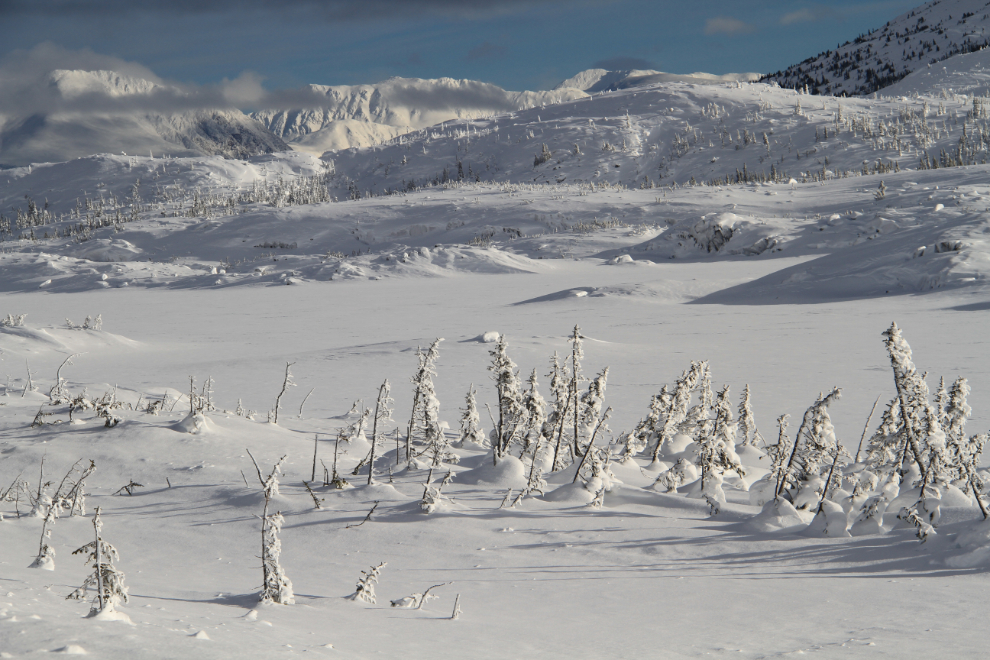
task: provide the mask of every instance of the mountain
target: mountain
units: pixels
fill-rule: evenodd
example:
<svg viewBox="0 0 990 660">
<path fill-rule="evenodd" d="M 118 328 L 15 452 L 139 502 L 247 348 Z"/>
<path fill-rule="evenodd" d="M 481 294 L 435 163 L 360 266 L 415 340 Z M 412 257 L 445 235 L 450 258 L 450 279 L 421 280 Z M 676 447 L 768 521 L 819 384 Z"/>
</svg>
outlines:
<svg viewBox="0 0 990 660">
<path fill-rule="evenodd" d="M 679 82 L 699 84 L 715 84 L 740 81 L 752 82 L 761 78 L 760 74 L 752 73 L 715 75 L 706 73 L 676 74 L 666 73 L 653 70 L 633 70 L 611 71 L 604 69 L 588 69 L 562 82 L 554 88 L 555 90 L 578 89 L 590 94 L 662 83 Z"/>
<path fill-rule="evenodd" d="M 990 44 L 990 35 L 986 32 L 990 24 L 990 4 L 983 0 L 932 0 L 894 19 L 879 29 L 783 70 L 765 76 L 760 80 L 776 83 L 787 88 L 808 88 L 811 93 L 844 96 L 866 95 L 895 83 L 914 71 L 943 61 L 955 55 L 976 51 Z"/>
<path fill-rule="evenodd" d="M 50 95 L 55 105 L 64 103 L 66 108 L 23 116 L 0 116 L 0 166 L 8 167 L 37 162 L 59 161 L 99 153 L 157 153 L 177 156 L 214 155 L 236 158 L 287 150 L 288 146 L 253 119 L 238 110 L 219 110 L 205 109 L 170 112 L 130 108 L 118 102 L 177 90 L 151 81 L 125 76 L 109 71 L 54 70 L 47 76 L 44 92 Z"/>
<path fill-rule="evenodd" d="M 324 106 L 312 109 L 270 110 L 256 112 L 251 115 L 275 135 L 289 143 L 294 148 L 319 155 L 326 151 L 374 145 L 402 134 L 456 119 L 470 119 L 586 97 L 586 93 L 575 89 L 511 92 L 489 83 L 448 78 L 426 79 L 394 77 L 377 84 L 346 86 L 309 85 L 307 89 L 326 99 Z"/>
</svg>

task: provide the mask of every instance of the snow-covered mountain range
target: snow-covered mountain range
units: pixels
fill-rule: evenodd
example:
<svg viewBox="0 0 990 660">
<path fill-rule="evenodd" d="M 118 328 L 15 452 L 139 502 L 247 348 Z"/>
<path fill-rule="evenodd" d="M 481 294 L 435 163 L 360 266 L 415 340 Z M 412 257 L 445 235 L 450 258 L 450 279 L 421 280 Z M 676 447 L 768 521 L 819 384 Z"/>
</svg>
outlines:
<svg viewBox="0 0 990 660">
<path fill-rule="evenodd" d="M 286 141 L 294 148 L 319 155 L 326 151 L 377 144 L 401 134 L 435 125 L 445 121 L 480 117 L 529 108 L 548 103 L 572 100 L 588 96 L 582 91 L 570 88 L 533 92 L 511 92 L 489 83 L 443 78 L 430 80 L 394 77 L 377 84 L 346 86 L 309 85 L 308 89 L 326 101 L 319 108 L 259 111 L 251 114 L 273 133 Z"/>
<path fill-rule="evenodd" d="M 766 82 L 775 82 L 786 88 L 808 87 L 811 93 L 839 96 L 868 94 L 897 82 L 913 71 L 938 63 L 955 55 L 981 49 L 990 43 L 990 4 L 983 0 L 932 0 L 888 22 L 882 27 L 781 71 L 769 74 L 761 79 Z"/>
</svg>

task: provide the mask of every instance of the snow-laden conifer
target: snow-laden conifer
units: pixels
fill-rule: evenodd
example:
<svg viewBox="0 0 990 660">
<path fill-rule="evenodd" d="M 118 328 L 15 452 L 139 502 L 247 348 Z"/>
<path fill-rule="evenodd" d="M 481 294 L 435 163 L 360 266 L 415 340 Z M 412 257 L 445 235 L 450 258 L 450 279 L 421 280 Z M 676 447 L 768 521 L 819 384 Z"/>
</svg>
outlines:
<svg viewBox="0 0 990 660">
<path fill-rule="evenodd" d="M 575 457 L 582 455 L 580 448 L 580 420 L 581 412 L 579 404 L 579 392 L 580 384 L 586 380 L 582 373 L 582 362 L 584 358 L 583 343 L 584 337 L 576 323 L 571 336 L 568 340 L 572 345 L 570 365 L 570 394 L 572 402 L 573 424 L 572 450 Z"/>
<path fill-rule="evenodd" d="M 536 368 L 534 368 L 528 380 L 528 387 L 522 397 L 522 406 L 525 411 L 525 424 L 522 430 L 523 454 L 530 453 L 535 455 L 536 448 L 543 439 L 543 430 L 546 417 L 547 404 L 538 390 L 539 385 Z"/>
<path fill-rule="evenodd" d="M 587 391 L 581 395 L 578 406 L 583 433 L 586 437 L 590 437 L 599 421 L 604 403 L 609 368 L 605 367 L 596 377 L 590 381 Z M 584 452 L 580 446 L 580 436 L 575 444 L 576 452 L 581 456 Z"/>
<path fill-rule="evenodd" d="M 68 595 L 67 599 L 79 600 L 85 598 L 92 589 L 96 593 L 90 613 L 91 617 L 105 610 L 113 611 L 120 602 L 128 603 L 128 590 L 124 583 L 125 575 L 115 567 L 113 561 L 119 561 L 119 556 L 115 547 L 103 540 L 102 533 L 101 507 L 96 507 L 93 520 L 96 539 L 75 550 L 72 554 L 83 554 L 87 562 L 92 561 L 93 571 L 85 580 L 81 586 Z"/>
<path fill-rule="evenodd" d="M 664 417 L 670 409 L 672 396 L 669 386 L 665 384 L 662 388 L 660 393 L 655 395 L 651 399 L 650 408 L 646 417 L 640 420 L 635 428 L 623 437 L 625 447 L 623 452 L 627 456 L 634 456 L 659 440 Z"/>
<path fill-rule="evenodd" d="M 944 411 L 941 421 L 946 438 L 947 450 L 947 458 L 954 479 L 964 478 L 965 472 L 963 465 L 965 461 L 964 456 L 967 452 L 966 423 L 972 412 L 972 407 L 966 402 L 971 389 L 966 378 L 959 377 L 953 384 L 950 392 L 944 394 L 944 382 L 940 383 L 940 395 L 938 399 L 944 399 L 941 405 L 936 404 L 939 410 Z"/>
<path fill-rule="evenodd" d="M 565 456 L 570 446 L 565 437 L 567 416 L 571 405 L 569 369 L 565 363 L 561 364 L 556 350 L 551 359 L 551 371 L 547 376 L 550 380 L 550 390 L 553 397 L 546 416 L 543 435 L 553 444 L 553 457 L 552 470 L 556 471 L 563 468 Z"/>
<path fill-rule="evenodd" d="M 698 402 L 689 409 L 684 420 L 680 423 L 680 431 L 689 435 L 697 435 L 701 427 L 705 425 L 710 418 L 714 406 L 715 396 L 711 387 L 711 370 L 707 362 L 702 363 L 703 367 L 697 387 L 698 395 Z"/>
<path fill-rule="evenodd" d="M 476 396 L 477 392 L 473 387 L 472 383 L 465 398 L 465 407 L 462 412 L 459 436 L 454 446 L 463 446 L 465 442 L 469 442 L 482 447 L 486 442 L 485 434 L 481 426 L 481 421 L 477 406 Z"/>
<path fill-rule="evenodd" d="M 726 385 L 718 394 L 714 403 L 715 418 L 703 422 L 697 441 L 699 446 L 698 465 L 701 475 L 702 496 L 709 505 L 712 515 L 718 514 L 726 501 L 724 492 L 722 488 L 723 476 L 726 471 L 734 471 L 742 477 L 745 473 L 734 450 L 736 428 L 729 399 L 729 389 Z"/>
<path fill-rule="evenodd" d="M 418 368 L 411 380 L 413 387 L 413 402 L 406 440 L 406 458 L 412 458 L 412 444 L 418 439 L 427 444 L 435 442 L 439 427 L 439 403 L 434 388 L 433 379 L 436 375 L 436 363 L 439 357 L 439 345 L 443 338 L 437 338 L 426 351 L 417 348 Z"/>
<path fill-rule="evenodd" d="M 828 413 L 828 407 L 841 397 L 841 388 L 834 388 L 827 394 L 820 394 L 815 403 L 806 410 L 796 436 L 787 462 L 783 469 L 777 491 L 778 496 L 791 488 L 799 486 L 799 482 L 812 480 L 819 476 L 822 464 L 836 446 L 834 431 Z"/>
<path fill-rule="evenodd" d="M 493 361 L 487 369 L 493 373 L 491 377 L 495 383 L 498 399 L 498 419 L 492 433 L 492 442 L 495 464 L 508 451 L 510 446 L 517 438 L 524 425 L 526 412 L 522 402 L 522 389 L 516 365 L 508 355 L 506 338 L 503 333 L 493 349 L 489 353 Z"/>
<path fill-rule="evenodd" d="M 744 388 L 738 411 L 738 432 L 739 436 L 737 440 L 738 444 L 742 446 L 755 446 L 761 442 L 765 444 L 756 424 L 751 405 L 751 396 L 749 383 Z"/>
<path fill-rule="evenodd" d="M 669 401 L 669 406 L 664 415 L 664 420 L 653 453 L 653 462 L 659 461 L 663 445 L 675 435 L 687 418 L 694 391 L 697 388 L 708 368 L 708 362 L 693 362 L 688 370 L 684 371 L 676 383 Z"/>
</svg>

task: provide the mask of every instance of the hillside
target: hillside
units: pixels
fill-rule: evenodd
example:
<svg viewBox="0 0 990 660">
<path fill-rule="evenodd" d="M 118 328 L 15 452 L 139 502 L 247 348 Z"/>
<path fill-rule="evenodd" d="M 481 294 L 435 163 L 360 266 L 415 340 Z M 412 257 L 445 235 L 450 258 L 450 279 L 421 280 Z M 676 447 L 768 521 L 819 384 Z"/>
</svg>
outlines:
<svg viewBox="0 0 990 660">
<path fill-rule="evenodd" d="M 840 96 L 863 96 L 892 85 L 913 71 L 934 65 L 955 55 L 974 51 L 990 44 L 990 4 L 983 0 L 933 0 L 899 16 L 878 29 L 781 71 L 765 75 L 761 80 L 765 82 L 775 82 L 785 88 L 807 88 L 813 94 Z"/>
</svg>

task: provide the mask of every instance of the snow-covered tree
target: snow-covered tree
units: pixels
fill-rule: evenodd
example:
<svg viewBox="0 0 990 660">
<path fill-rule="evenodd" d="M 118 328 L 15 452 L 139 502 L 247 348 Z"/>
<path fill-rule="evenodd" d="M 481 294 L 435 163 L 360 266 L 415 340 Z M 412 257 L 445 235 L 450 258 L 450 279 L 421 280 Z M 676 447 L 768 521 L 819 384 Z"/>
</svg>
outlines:
<svg viewBox="0 0 990 660">
<path fill-rule="evenodd" d="M 578 406 L 581 424 L 585 437 L 590 437 L 598 423 L 604 403 L 609 368 L 605 367 L 596 377 L 590 381 L 588 390 L 581 395 Z M 575 446 L 575 453 L 582 456 L 584 451 L 579 447 L 579 439 Z"/>
<path fill-rule="evenodd" d="M 652 397 L 649 411 L 646 417 L 640 420 L 634 430 L 623 436 L 625 447 L 624 453 L 628 456 L 634 456 L 653 444 L 658 442 L 662 429 L 664 417 L 671 407 L 672 397 L 669 386 L 665 384 L 662 388 L 660 393 Z"/>
<path fill-rule="evenodd" d="M 521 404 L 525 411 L 525 425 L 521 432 L 523 436 L 523 454 L 529 452 L 535 455 L 536 447 L 543 439 L 543 430 L 546 419 L 547 404 L 538 390 L 539 385 L 536 368 L 534 368 L 528 380 L 529 386 L 523 395 Z"/>
<path fill-rule="evenodd" d="M 433 379 L 436 375 L 436 363 L 439 357 L 439 345 L 443 338 L 437 338 L 427 350 L 417 349 L 418 367 L 411 381 L 413 385 L 413 404 L 406 439 L 406 453 L 407 459 L 412 457 L 412 444 L 418 438 L 427 445 L 436 441 L 439 427 L 439 403 L 434 388 Z"/>
<path fill-rule="evenodd" d="M 933 484 L 939 476 L 938 472 L 944 463 L 945 437 L 938 420 L 939 415 L 929 400 L 929 391 L 923 375 L 918 373 L 912 359 L 912 350 L 894 322 L 883 334 L 891 362 L 900 409 L 904 450 L 902 451 L 901 474 L 906 473 L 906 461 L 912 459 L 918 466 L 924 484 Z"/>
<path fill-rule="evenodd" d="M 492 442 L 495 464 L 508 451 L 510 446 L 517 438 L 525 422 L 526 411 L 522 403 L 522 390 L 516 365 L 508 355 L 505 335 L 503 334 L 493 349 L 489 353 L 493 361 L 488 368 L 495 382 L 498 398 L 498 416 L 496 428 L 492 431 Z"/>
<path fill-rule="evenodd" d="M 801 481 L 809 481 L 819 477 L 822 464 L 831 457 L 837 443 L 828 413 L 828 407 L 841 397 L 841 388 L 834 388 L 827 394 L 821 394 L 813 405 L 808 408 L 804 415 L 786 464 L 783 469 L 777 491 L 778 496 L 791 488 L 799 486 Z"/>
<path fill-rule="evenodd" d="M 478 412 L 476 398 L 476 392 L 472 384 L 469 388 L 465 400 L 465 407 L 462 412 L 459 436 L 454 446 L 463 446 L 464 442 L 469 442 L 479 446 L 484 445 L 486 441 L 484 432 L 481 426 L 481 420 Z"/>
<path fill-rule="evenodd" d="M 116 548 L 102 539 L 101 507 L 96 507 L 93 522 L 95 533 L 95 540 L 75 550 L 72 554 L 83 554 L 87 562 L 92 562 L 93 571 L 85 580 L 81 586 L 68 595 L 67 599 L 79 600 L 85 598 L 92 589 L 96 593 L 90 613 L 93 616 L 104 610 L 113 611 L 120 602 L 128 603 L 128 590 L 124 583 L 125 575 L 114 566 L 113 561 L 120 561 Z"/>
<path fill-rule="evenodd" d="M 279 535 L 284 519 L 280 512 L 269 514 L 270 501 L 279 495 L 279 485 L 278 476 L 286 456 L 280 458 L 267 478 L 262 477 L 260 468 L 248 449 L 248 453 L 255 465 L 259 480 L 262 485 L 265 501 L 262 518 L 262 551 L 263 579 L 262 590 L 259 595 L 259 601 L 267 603 L 290 604 L 294 603 L 292 584 L 285 574 L 279 562 L 281 549 Z"/>
<path fill-rule="evenodd" d="M 726 385 L 718 394 L 714 402 L 715 418 L 703 422 L 697 441 L 699 446 L 698 465 L 701 475 L 702 496 L 709 505 L 712 515 L 717 514 L 726 501 L 722 488 L 723 474 L 727 471 L 735 471 L 742 477 L 745 473 L 734 450 L 736 428 L 729 399 L 729 389 Z"/>
<path fill-rule="evenodd" d="M 676 383 L 673 392 L 670 396 L 669 405 L 664 415 L 663 424 L 657 439 L 657 444 L 653 452 L 653 462 L 660 461 L 660 453 L 664 444 L 672 438 L 677 433 L 687 417 L 694 392 L 702 381 L 704 375 L 708 370 L 708 365 L 706 361 L 692 363 L 689 369 L 683 372 L 681 377 Z"/>
<path fill-rule="evenodd" d="M 372 566 L 369 571 L 362 571 L 362 576 L 358 581 L 356 587 L 356 591 L 347 598 L 352 600 L 360 600 L 369 604 L 376 604 L 376 599 L 375 586 L 378 582 L 381 571 L 387 564 L 387 562 L 383 562 L 376 566 Z"/>
<path fill-rule="evenodd" d="M 54 570 L 54 562 L 55 550 L 48 544 L 51 538 L 52 528 L 62 506 L 61 500 L 56 497 L 49 506 L 43 522 L 42 530 L 38 554 L 30 566 L 32 568 L 38 568 L 46 570 Z"/>
<path fill-rule="evenodd" d="M 714 405 L 715 396 L 711 387 L 711 370 L 706 360 L 703 365 L 697 387 L 698 391 L 698 402 L 688 410 L 686 416 L 680 424 L 680 431 L 689 435 L 697 435 L 702 427 L 707 423 Z"/>
<path fill-rule="evenodd" d="M 293 586 L 280 564 L 281 542 L 279 536 L 284 519 L 280 511 L 273 514 L 267 514 L 268 502 L 266 499 L 266 509 L 263 518 L 263 586 L 258 598 L 262 603 L 294 604 Z"/>
<path fill-rule="evenodd" d="M 368 485 L 371 485 L 374 481 L 374 466 L 376 449 L 379 445 L 383 445 L 385 440 L 385 433 L 384 426 L 386 422 L 391 420 L 391 415 L 392 411 L 391 406 L 393 399 L 389 396 L 390 390 L 390 385 L 387 378 L 380 387 L 375 407 L 372 438 L 370 451 Z"/>
<path fill-rule="evenodd" d="M 751 405 L 750 385 L 746 383 L 738 409 L 738 418 L 739 444 L 743 446 L 751 445 L 756 446 L 758 442 L 764 442 L 756 424 Z"/>
<path fill-rule="evenodd" d="M 568 412 L 571 405 L 569 369 L 566 363 L 561 364 L 556 350 L 551 359 L 551 371 L 547 376 L 550 380 L 550 388 L 553 399 L 549 407 L 544 424 L 543 434 L 553 445 L 553 459 L 552 470 L 557 471 L 564 466 L 564 455 L 570 446 L 565 437 Z"/>
<path fill-rule="evenodd" d="M 572 450 L 575 457 L 582 455 L 580 448 L 580 436 L 579 423 L 580 419 L 579 392 L 580 384 L 587 380 L 582 374 L 582 362 L 584 358 L 583 343 L 585 337 L 581 334 L 580 327 L 576 324 L 568 341 L 572 344 L 570 371 L 570 394 L 572 402 L 573 418 L 573 425 Z"/>
<path fill-rule="evenodd" d="M 289 387 L 294 387 L 297 385 L 293 380 L 291 372 L 291 367 L 296 363 L 287 363 L 285 369 L 283 383 L 280 391 L 276 398 L 274 407 L 270 416 L 271 423 L 277 424 L 282 399 Z"/>
</svg>

